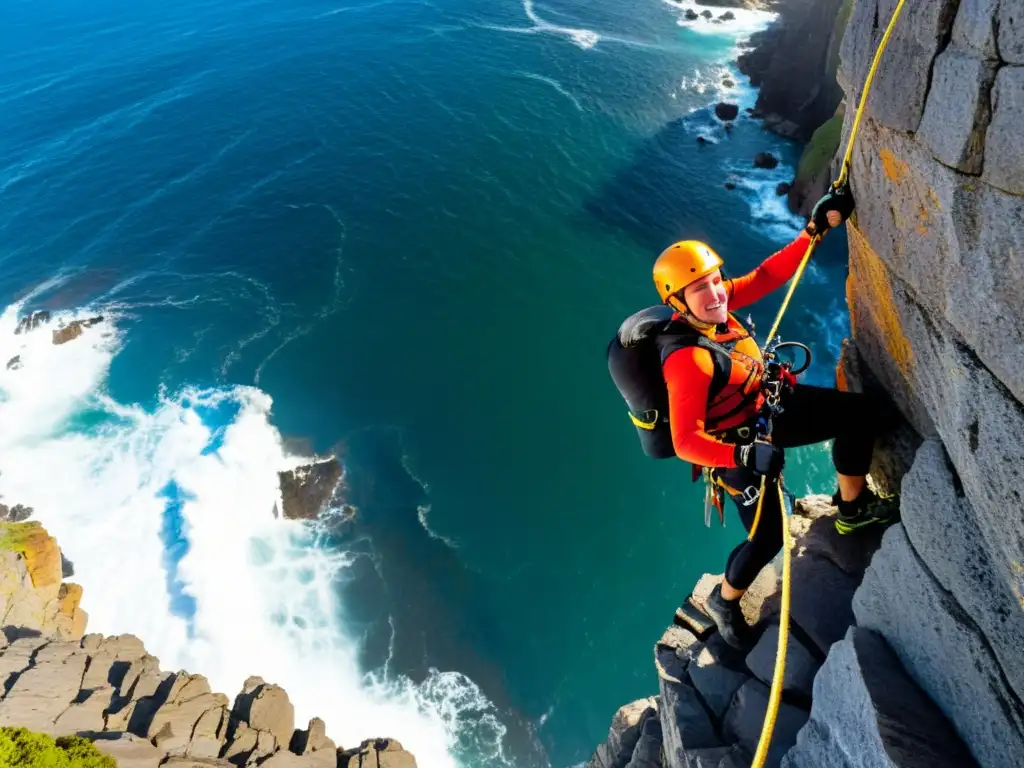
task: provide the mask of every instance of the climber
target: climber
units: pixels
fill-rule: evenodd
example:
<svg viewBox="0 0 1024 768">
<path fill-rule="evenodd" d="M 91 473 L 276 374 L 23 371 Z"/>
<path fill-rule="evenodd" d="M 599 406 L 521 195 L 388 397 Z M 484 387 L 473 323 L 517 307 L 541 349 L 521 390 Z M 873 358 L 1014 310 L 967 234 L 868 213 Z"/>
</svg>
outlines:
<svg viewBox="0 0 1024 768">
<path fill-rule="evenodd" d="M 728 558 L 723 582 L 715 587 L 706 606 L 725 641 L 738 648 L 747 645 L 749 629 L 740 611 L 739 598 L 782 547 L 776 484 L 784 465 L 784 449 L 833 439 L 832 458 L 838 477 L 836 528 L 841 535 L 895 519 L 894 497 L 878 497 L 865 483 L 876 437 L 897 422 L 892 404 L 872 396 L 794 383 L 782 390 L 782 411 L 772 419 L 770 437 L 765 439 L 763 419 L 758 431 L 757 420 L 765 415 L 764 360 L 757 343 L 731 312 L 754 303 L 791 280 L 812 237 L 840 225 L 853 212 L 854 202 L 848 188 L 832 189 L 817 204 L 803 233 L 748 274 L 730 280 L 721 275 L 722 260 L 707 244 L 684 240 L 665 249 L 654 264 L 653 275 L 662 302 L 673 310 L 671 323 L 657 336 L 667 397 L 667 407 L 672 446 L 677 457 L 708 470 L 709 480 L 732 498 L 748 533 L 753 525 L 762 476 L 767 480 L 761 514 L 774 524 L 759 524 L 754 535 L 737 546 Z M 704 338 L 694 342 L 693 328 Z"/>
</svg>

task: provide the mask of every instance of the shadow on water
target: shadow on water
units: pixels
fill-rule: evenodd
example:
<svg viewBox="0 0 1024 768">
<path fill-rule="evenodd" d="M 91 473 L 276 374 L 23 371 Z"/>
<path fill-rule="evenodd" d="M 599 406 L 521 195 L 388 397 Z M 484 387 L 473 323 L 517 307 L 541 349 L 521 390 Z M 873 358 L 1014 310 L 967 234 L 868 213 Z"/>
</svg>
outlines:
<svg viewBox="0 0 1024 768">
<path fill-rule="evenodd" d="M 400 436 L 395 430 L 370 430 L 351 437 L 343 445 L 350 500 L 358 509 L 355 519 L 333 535 L 340 547 L 367 555 L 357 559 L 348 581 L 341 587 L 347 622 L 364 632 L 360 658 L 365 669 L 387 669 L 388 676 L 402 675 L 421 683 L 432 669 L 461 672 L 473 681 L 496 708 L 499 720 L 508 728 L 504 749 L 519 767 L 548 765 L 531 722 L 536 719 L 518 711 L 510 699 L 508 682 L 500 666 L 500 635 L 488 617 L 494 609 L 487 601 L 488 590 L 483 578 L 463 565 L 456 550 L 427 531 L 419 521 L 419 508 L 427 502 L 425 491 L 405 467 Z"/>
</svg>

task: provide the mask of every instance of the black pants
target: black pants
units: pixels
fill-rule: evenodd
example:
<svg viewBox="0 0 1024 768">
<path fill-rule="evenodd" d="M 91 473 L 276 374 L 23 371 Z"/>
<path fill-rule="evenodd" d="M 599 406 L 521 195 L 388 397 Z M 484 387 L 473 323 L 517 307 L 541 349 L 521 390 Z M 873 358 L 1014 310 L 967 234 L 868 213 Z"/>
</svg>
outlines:
<svg viewBox="0 0 1024 768">
<path fill-rule="evenodd" d="M 798 384 L 782 401 L 784 411 L 774 421 L 772 442 L 779 447 L 788 448 L 813 444 L 833 439 L 832 458 L 838 474 L 857 476 L 866 475 L 871 462 L 875 438 L 893 428 L 898 423 L 899 413 L 889 401 L 873 396 Z M 730 585 L 741 590 L 748 588 L 762 568 L 770 562 L 781 549 L 782 537 L 777 483 L 771 482 L 766 485 L 760 521 L 755 536 L 749 541 L 745 540 L 733 550 L 728 559 L 725 576 Z M 753 524 L 761 480 L 760 476 L 742 467 L 715 470 L 713 475 L 727 485 L 745 529 L 749 532 Z"/>
</svg>

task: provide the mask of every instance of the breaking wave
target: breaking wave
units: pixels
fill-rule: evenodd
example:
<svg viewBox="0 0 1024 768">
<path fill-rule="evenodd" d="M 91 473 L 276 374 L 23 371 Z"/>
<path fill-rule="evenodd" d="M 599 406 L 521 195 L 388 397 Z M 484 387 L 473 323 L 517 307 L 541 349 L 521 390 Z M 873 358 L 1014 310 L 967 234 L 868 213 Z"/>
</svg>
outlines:
<svg viewBox="0 0 1024 768">
<path fill-rule="evenodd" d="M 322 716 L 333 739 L 348 746 L 381 734 L 395 737 L 427 767 L 456 768 L 459 753 L 500 757 L 505 729 L 491 703 L 471 680 L 460 673 L 433 669 L 422 683 L 357 667 L 358 641 L 347 633 L 337 588 L 357 556 L 328 548 L 314 527 L 274 517 L 279 495 L 277 472 L 303 464 L 308 458 L 289 454 L 271 421 L 272 399 L 255 387 L 184 388 L 176 392 L 162 391 L 151 406 L 116 401 L 106 389 L 111 364 L 127 337 L 116 311 L 67 344 L 52 344 L 52 328 L 93 315 L 89 311 L 55 312 L 50 323 L 16 335 L 21 302 L 0 314 L 0 358 L 13 364 L 0 367 L 0 494 L 8 503 L 24 503 L 60 542 L 84 588 L 91 632 L 137 634 L 167 670 L 186 669 L 206 675 L 215 689 L 233 695 L 253 673 L 285 686 L 296 708 L 297 722 Z"/>
</svg>

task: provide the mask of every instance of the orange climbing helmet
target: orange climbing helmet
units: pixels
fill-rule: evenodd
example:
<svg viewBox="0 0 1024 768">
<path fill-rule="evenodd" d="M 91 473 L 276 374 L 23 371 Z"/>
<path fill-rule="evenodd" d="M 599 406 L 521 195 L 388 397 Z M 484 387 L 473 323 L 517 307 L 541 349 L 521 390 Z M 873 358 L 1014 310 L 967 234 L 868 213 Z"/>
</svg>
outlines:
<svg viewBox="0 0 1024 768">
<path fill-rule="evenodd" d="M 719 255 L 705 243 L 694 240 L 678 241 L 665 249 L 658 257 L 653 268 L 653 278 L 662 303 L 668 303 L 670 297 L 680 291 L 687 285 L 710 274 L 721 267 L 723 262 Z"/>
</svg>

